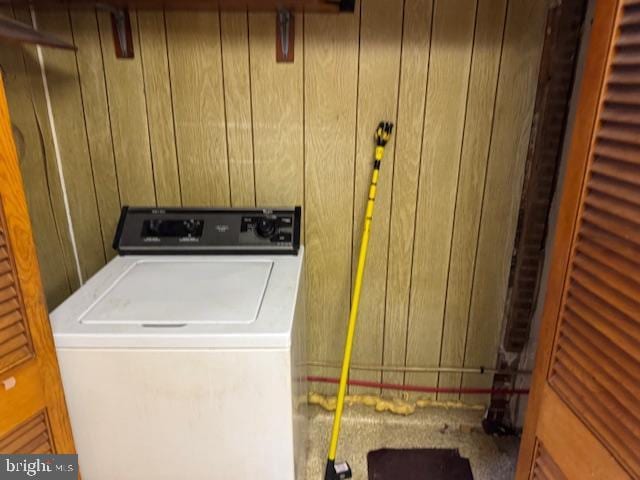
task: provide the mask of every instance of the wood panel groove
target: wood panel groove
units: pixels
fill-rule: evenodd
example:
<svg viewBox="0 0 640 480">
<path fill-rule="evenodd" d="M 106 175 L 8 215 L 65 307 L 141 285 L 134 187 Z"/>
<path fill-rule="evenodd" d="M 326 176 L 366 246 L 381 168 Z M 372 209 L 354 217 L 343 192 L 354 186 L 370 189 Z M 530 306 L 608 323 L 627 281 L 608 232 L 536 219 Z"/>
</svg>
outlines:
<svg viewBox="0 0 640 480">
<path fill-rule="evenodd" d="M 107 249 L 108 241 L 106 244 L 103 229 L 103 223 L 101 216 L 97 191 L 95 171 L 93 166 L 94 162 L 91 151 L 90 142 L 90 138 L 87 127 L 86 102 L 84 98 L 82 86 L 80 79 L 80 62 L 78 57 L 78 53 L 76 53 L 75 58 L 76 69 L 78 76 L 78 85 L 83 119 L 85 128 L 84 129 L 85 136 L 88 148 L 88 154 L 92 183 L 94 187 L 94 191 L 95 203 L 97 211 L 98 220 L 97 224 L 99 229 L 102 246 L 102 250 L 104 251 L 104 261 L 106 261 L 107 255 Z M 69 34 L 74 45 L 76 42 L 72 23 L 71 12 L 67 10 L 67 19 L 69 27 Z"/>
<path fill-rule="evenodd" d="M 146 129 L 149 153 L 153 193 L 154 205 L 158 205 L 158 187 L 156 179 L 157 174 L 156 173 L 157 168 L 154 163 L 154 159 L 152 147 L 152 140 L 151 131 L 152 119 L 149 112 L 149 106 L 150 96 L 147 94 L 149 87 L 145 78 L 145 65 L 142 55 L 139 55 L 140 59 L 140 67 L 142 79 L 142 89 L 144 100 L 144 108 L 147 121 L 147 129 Z M 136 26 L 137 42 L 140 47 L 140 51 L 142 51 L 142 47 L 139 18 L 138 13 L 135 18 Z"/>
<path fill-rule="evenodd" d="M 372 169 L 373 133 L 379 122 L 384 119 L 396 123 L 401 44 L 403 0 L 363 0 L 361 9 L 360 46 L 357 116 L 354 204 L 352 216 L 353 230 L 353 241 L 351 257 L 351 283 L 354 279 L 362 231 L 365 207 Z M 359 340 L 354 344 L 353 362 L 381 364 L 383 357 L 382 347 L 384 335 L 384 325 L 387 270 L 388 234 L 391 205 L 391 188 L 393 176 L 396 139 L 394 135 L 387 146 L 380 173 L 365 275 L 363 281 L 363 291 L 376 292 L 376 295 L 363 295 L 360 305 L 357 332 Z M 381 373 L 371 372 L 362 375 L 363 379 L 380 381 Z"/>
<path fill-rule="evenodd" d="M 147 113 L 145 90 L 140 55 L 136 55 L 133 59 L 123 61 L 116 58 L 112 35 L 110 14 L 106 12 L 98 12 L 98 24 L 107 89 L 115 158 L 121 205 L 155 205 L 155 192 L 149 135 L 149 125 Z M 133 46 L 135 53 L 140 51 L 136 12 L 131 11 Z"/>
<path fill-rule="evenodd" d="M 248 12 L 234 13 L 225 12 L 221 14 L 221 41 L 225 103 L 230 192 L 232 196 L 230 205 L 237 206 L 254 206 L 256 201 L 255 182 L 252 100 L 249 50 L 248 25 Z"/>
<path fill-rule="evenodd" d="M 458 180 L 470 73 L 477 4 L 476 0 L 461 0 L 443 3 L 436 2 L 433 9 L 434 22 L 426 99 L 421 176 L 418 191 L 418 218 L 415 226 L 416 248 L 412 268 L 412 293 L 409 314 L 409 339 L 407 349 L 407 364 L 439 364 L 442 345 L 443 323 L 451 241 L 453 229 L 456 198 L 455 188 Z M 438 383 L 437 373 L 409 373 L 405 375 L 407 383 L 432 385 Z M 453 43 L 457 48 L 449 48 Z"/>
<path fill-rule="evenodd" d="M 22 50 L 3 48 L 0 58 L 3 68 L 3 76 L 12 116 L 13 130 L 21 167 L 25 176 L 26 191 L 31 213 L 37 216 L 39 222 L 34 225 L 42 274 L 48 279 L 45 289 L 50 307 L 56 306 L 78 286 L 78 279 L 71 251 L 71 245 L 59 179 L 56 173 L 49 174 L 49 170 L 56 170 L 51 134 L 46 119 L 46 107 L 41 75 L 34 47 L 26 47 Z M 23 9 L 16 9 L 15 13 L 10 9 L 5 9 L 6 16 L 31 23 L 30 13 Z"/>
<path fill-rule="evenodd" d="M 69 214 L 76 237 L 75 242 L 80 270 L 83 278 L 88 278 L 99 269 L 105 260 L 104 246 L 100 228 L 96 192 L 93 177 L 80 84 L 78 74 L 76 55 L 50 49 L 43 56 L 44 65 L 52 111 L 51 113 L 56 125 L 55 132 L 59 149 L 60 161 L 69 207 Z M 72 41 L 70 18 L 68 12 L 64 11 L 45 11 L 37 13 L 38 26 L 68 41 Z"/>
<path fill-rule="evenodd" d="M 495 102 L 506 15 L 507 2 L 488 2 L 482 0 L 478 3 L 470 72 L 467 111 L 461 149 L 460 166 L 456 196 L 447 281 L 440 361 L 440 365 L 458 365 L 462 363 L 465 349 L 469 307 L 471 292 L 475 251 L 468 248 L 470 238 L 478 238 L 484 181 L 485 180 L 491 133 L 495 112 Z M 439 374 L 438 385 L 445 387 L 456 387 L 460 385 L 461 374 Z M 458 395 L 449 394 L 438 396 L 442 399 L 457 399 Z"/>
<path fill-rule="evenodd" d="M 229 162 L 229 132 L 228 134 L 229 125 L 226 101 L 223 101 L 222 105 L 222 109 L 224 121 L 224 127 L 225 133 L 224 137 L 225 141 L 225 150 L 227 154 L 227 179 L 229 187 L 228 192 L 229 196 L 228 201 L 228 206 L 233 204 L 232 196 L 231 177 Z M 218 18 L 219 30 L 218 28 L 219 40 L 220 68 L 221 72 L 221 82 L 223 97 L 226 99 L 225 76 L 225 66 L 222 43 L 223 43 L 222 26 L 222 18 L 220 10 L 218 10 Z"/>
<path fill-rule="evenodd" d="M 458 202 L 458 196 L 460 192 L 462 162 L 466 135 L 469 130 L 467 123 L 471 92 L 470 86 L 473 73 L 474 53 L 476 42 L 476 36 L 478 28 L 478 19 L 479 1 L 476 1 L 474 19 L 474 24 L 472 36 L 470 65 L 467 82 L 466 97 L 463 119 L 462 121 L 464 126 L 460 142 L 461 142 L 460 153 L 458 160 L 458 169 L 454 192 L 455 198 L 452 215 L 453 219 L 451 230 L 449 245 L 449 253 L 444 294 L 444 306 L 442 314 L 442 326 L 440 338 L 440 349 L 438 363 L 440 365 L 449 365 L 459 363 L 445 359 L 450 353 L 445 342 L 450 340 L 451 334 L 447 334 L 448 329 L 454 330 L 459 330 L 458 326 L 451 322 L 446 322 L 447 309 L 447 305 L 450 300 L 449 294 L 454 292 L 449 287 L 449 283 L 451 278 L 452 252 L 455 240 L 454 235 L 456 214 L 459 215 Z M 438 385 L 446 386 L 448 382 L 444 379 L 445 375 L 438 373 L 437 378 Z M 456 399 L 460 396 L 453 394 L 438 394 L 438 399 L 445 399 L 449 398 Z M 459 383 L 454 380 L 452 383 Z"/>
<path fill-rule="evenodd" d="M 466 342 L 463 364 L 467 366 L 475 365 L 495 366 L 504 311 L 510 265 L 515 236 L 524 171 L 524 164 L 510 159 L 526 157 L 533 115 L 534 97 L 520 95 L 523 91 L 535 93 L 545 29 L 546 5 L 542 2 L 529 2 L 522 0 L 510 0 L 507 12 L 502 60 L 504 65 L 500 72 L 497 91 L 496 120 L 493 126 L 478 242 L 468 327 L 467 339 L 474 339 Z M 465 374 L 462 380 L 462 387 L 490 387 L 493 380 L 489 377 Z M 482 396 L 464 395 L 463 400 L 472 402 L 487 401 Z M 515 66 L 515 58 L 521 60 Z"/>
<path fill-rule="evenodd" d="M 340 360 L 350 301 L 354 260 L 359 247 L 363 208 L 371 172 L 373 130 L 381 119 L 395 120 L 396 128 L 382 167 L 354 356 L 354 362 L 435 366 L 489 365 L 489 352 L 496 353 L 501 319 L 494 318 L 480 330 L 481 320 L 496 310 L 506 288 L 497 270 L 482 262 L 485 256 L 499 255 L 502 267 L 510 254 L 509 236 L 497 219 L 511 218 L 520 194 L 518 186 L 507 184 L 506 178 L 518 178 L 525 160 L 523 147 L 529 130 L 544 12 L 540 5 L 522 0 L 414 0 L 361 0 L 354 15 L 296 14 L 296 57 L 293 63 L 275 63 L 275 21 L 273 13 L 240 12 L 132 11 L 134 59 L 115 59 L 109 14 L 92 10 L 65 10 L 66 24 L 53 16 L 47 21 L 72 37 L 79 46 L 77 53 L 44 53 L 48 69 L 52 70 L 55 117 L 62 126 L 68 115 L 77 132 L 64 132 L 66 172 L 79 194 L 72 211 L 83 271 L 88 276 L 114 255 L 109 245 L 122 204 L 269 206 L 303 204 L 308 330 L 310 359 L 332 363 Z M 23 139 L 23 165 L 49 301 L 54 306 L 78 287 L 55 167 L 38 64 L 28 46 L 23 57 L 0 47 L 0 63 L 23 65 L 7 88 Z M 610 182 L 626 174 L 625 165 L 634 163 L 623 153 L 630 136 L 603 144 L 602 155 L 612 158 L 601 170 L 597 201 L 607 198 L 609 209 L 635 202 L 635 196 L 611 197 Z M 461 385 L 460 375 L 370 373 L 357 378 L 447 386 Z M 621 262 L 631 261 L 635 247 L 618 238 L 612 243 Z M 620 69 L 621 87 L 614 92 L 628 101 L 634 77 Z M 623 121 L 629 133 L 633 124 L 622 105 L 610 121 Z M 602 230 L 602 211 L 592 209 L 592 229 Z M 73 65 L 67 79 L 55 76 L 57 65 Z M 84 167 L 83 176 L 67 169 L 77 163 Z M 335 370 L 320 369 L 318 373 L 333 375 Z M 71 162 L 68 152 L 80 152 Z"/>
<path fill-rule="evenodd" d="M 172 74 L 171 80 L 174 97 L 173 108 L 176 121 L 177 146 L 184 205 L 224 206 L 229 204 L 228 164 L 224 128 L 224 104 L 222 82 L 219 25 L 218 12 L 201 12 L 196 17 L 184 11 L 165 12 L 169 47 L 169 62 Z M 189 48 L 191 52 L 189 56 L 183 55 L 183 50 Z"/>
<path fill-rule="evenodd" d="M 384 301 L 382 323 L 382 339 L 380 364 L 385 365 L 385 357 L 389 357 L 384 351 L 391 349 L 387 342 L 387 315 L 389 299 L 390 265 L 392 245 L 392 231 L 394 207 L 394 188 L 396 184 L 396 179 L 398 175 L 398 156 L 397 141 L 395 143 L 393 163 L 394 167 L 391 176 L 391 193 L 389 217 L 389 225 L 387 238 L 386 265 L 386 272 L 384 284 Z M 396 96 L 395 117 L 393 121 L 394 128 L 397 134 L 399 115 L 401 103 L 401 96 L 403 63 L 405 44 L 405 36 L 406 0 L 403 0 L 401 20 L 400 23 L 400 47 L 398 69 L 398 78 Z M 381 372 L 381 380 L 384 380 L 385 372 Z M 395 322 L 403 324 L 402 320 Z"/>
<path fill-rule="evenodd" d="M 469 337 L 470 324 L 469 319 L 471 315 L 472 305 L 471 301 L 473 297 L 474 287 L 474 281 L 476 273 L 480 235 L 480 225 L 482 224 L 483 212 L 482 207 L 484 204 L 485 199 L 489 166 L 489 157 L 493 138 L 498 100 L 499 81 L 502 69 L 507 22 L 509 12 L 510 2 L 507 0 L 504 18 L 502 25 L 501 51 L 497 71 L 497 77 L 492 108 L 492 119 L 491 126 L 487 141 L 488 143 L 485 166 L 482 172 L 482 180 L 477 183 L 481 183 L 480 206 L 478 223 L 475 229 L 475 241 L 473 247 L 473 258 L 470 269 L 471 273 L 471 283 L 469 287 L 469 297 L 466 303 L 466 323 L 464 331 L 464 336 L 462 340 L 464 346 L 463 363 L 466 358 L 466 353 Z M 462 387 L 463 376 L 460 376 L 459 386 Z"/>
<path fill-rule="evenodd" d="M 141 64 L 145 87 L 146 108 L 149 121 L 149 140 L 156 199 L 157 205 L 170 206 L 181 206 L 182 196 L 176 149 L 175 128 L 172 104 L 172 96 L 164 12 L 141 12 L 137 16 L 138 23 Z M 153 92 L 150 96 L 147 92 Z"/>
<path fill-rule="evenodd" d="M 433 0 L 405 2 L 402 36 L 398 101 L 397 108 L 398 112 L 395 130 L 396 140 L 389 235 L 388 263 L 383 344 L 383 365 L 399 365 L 405 363 L 410 288 L 416 214 L 416 207 L 424 122 L 426 90 L 432 21 Z M 404 383 L 404 374 L 400 372 L 383 372 L 383 381 L 393 383 Z"/>
<path fill-rule="evenodd" d="M 304 41 L 307 46 L 304 52 L 305 84 L 304 99 L 304 121 L 306 125 L 305 146 L 305 204 L 307 289 L 308 332 L 311 338 L 319 338 L 328 331 L 334 331 L 335 342 L 313 342 L 309 344 L 310 357 L 330 361 L 340 357 L 343 345 L 338 339 L 342 338 L 349 312 L 350 296 L 351 222 L 353 194 L 353 173 L 355 140 L 347 128 L 355 122 L 356 100 L 357 38 L 359 15 L 333 19 L 324 15 L 308 14 L 304 20 Z M 340 97 L 334 106 L 325 101 L 327 87 L 334 91 Z M 327 145 L 327 137 L 334 139 Z M 330 275 L 332 282 L 325 282 Z M 322 371 L 329 375 L 335 372 Z M 327 393 L 334 389 L 328 388 Z"/>
</svg>

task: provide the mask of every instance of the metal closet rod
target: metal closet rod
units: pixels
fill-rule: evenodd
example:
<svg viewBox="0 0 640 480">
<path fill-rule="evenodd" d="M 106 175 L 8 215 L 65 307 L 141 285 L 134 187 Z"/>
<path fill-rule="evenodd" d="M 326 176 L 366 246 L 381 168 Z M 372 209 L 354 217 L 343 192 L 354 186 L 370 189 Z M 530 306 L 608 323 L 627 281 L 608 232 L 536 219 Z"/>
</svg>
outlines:
<svg viewBox="0 0 640 480">
<path fill-rule="evenodd" d="M 435 373 L 469 373 L 482 374 L 529 375 L 533 372 L 530 370 L 518 370 L 502 369 L 479 367 L 427 367 L 405 366 L 372 365 L 370 364 L 352 364 L 350 368 L 353 370 L 391 372 Z M 305 363 L 308 366 L 334 368 L 339 369 L 340 365 L 336 363 L 317 361 L 309 361 Z"/>
</svg>

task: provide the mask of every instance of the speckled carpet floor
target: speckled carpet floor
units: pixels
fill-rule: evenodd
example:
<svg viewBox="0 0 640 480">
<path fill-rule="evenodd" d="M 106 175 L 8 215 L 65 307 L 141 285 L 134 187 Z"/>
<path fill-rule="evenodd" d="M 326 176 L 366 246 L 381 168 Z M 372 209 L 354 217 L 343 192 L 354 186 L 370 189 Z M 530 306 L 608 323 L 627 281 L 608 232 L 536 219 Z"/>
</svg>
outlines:
<svg viewBox="0 0 640 480">
<path fill-rule="evenodd" d="M 376 413 L 371 408 L 362 406 L 345 407 L 337 460 L 346 459 L 352 468 L 354 480 L 367 480 L 366 456 L 369 451 L 381 448 L 458 448 L 461 456 L 469 459 L 475 480 L 511 480 L 514 476 L 519 441 L 516 437 L 492 437 L 482 433 L 481 426 L 482 411 L 438 408 L 419 409 L 412 415 L 405 417 L 387 413 Z M 309 407 L 307 479 L 308 480 L 323 480 L 324 470 L 333 414 L 318 407 Z"/>
</svg>

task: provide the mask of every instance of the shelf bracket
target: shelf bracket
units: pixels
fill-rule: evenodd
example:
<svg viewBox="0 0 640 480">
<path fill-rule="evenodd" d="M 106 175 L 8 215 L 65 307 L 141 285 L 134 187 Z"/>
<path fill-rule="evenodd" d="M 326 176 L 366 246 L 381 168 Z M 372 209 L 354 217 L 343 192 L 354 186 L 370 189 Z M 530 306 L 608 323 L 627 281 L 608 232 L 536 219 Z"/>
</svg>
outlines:
<svg viewBox="0 0 640 480">
<path fill-rule="evenodd" d="M 116 9 L 111 12 L 112 28 L 114 39 L 115 49 L 117 58 L 133 58 L 134 56 L 132 33 L 129 13 L 128 9 Z"/>
<path fill-rule="evenodd" d="M 295 27 L 294 16 L 292 12 L 286 9 L 278 9 L 276 16 L 276 61 L 279 63 L 289 63 L 294 61 L 294 49 Z"/>
<path fill-rule="evenodd" d="M 127 8 L 120 8 L 104 3 L 98 3 L 95 7 L 109 12 L 111 17 L 112 30 L 116 55 L 117 58 L 134 58 L 134 52 L 131 25 L 129 12 Z"/>
</svg>

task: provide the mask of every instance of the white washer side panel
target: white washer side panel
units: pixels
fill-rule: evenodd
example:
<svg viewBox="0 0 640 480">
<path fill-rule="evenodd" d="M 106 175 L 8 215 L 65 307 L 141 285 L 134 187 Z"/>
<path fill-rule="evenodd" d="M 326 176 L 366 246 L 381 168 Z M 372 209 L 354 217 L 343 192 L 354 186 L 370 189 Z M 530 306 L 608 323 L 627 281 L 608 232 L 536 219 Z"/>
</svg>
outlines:
<svg viewBox="0 0 640 480">
<path fill-rule="evenodd" d="M 58 349 L 58 356 L 83 478 L 87 480 L 171 480 L 252 479 L 294 480 L 291 367 L 290 350 L 148 350 Z"/>
<path fill-rule="evenodd" d="M 292 358 L 292 370 L 291 374 L 294 398 L 293 413 L 294 441 L 294 447 L 296 474 L 296 479 L 304 479 L 306 472 L 308 417 L 308 405 L 307 401 L 308 389 L 307 375 L 306 325 L 305 290 L 304 286 L 305 278 L 304 272 L 301 272 L 298 294 L 293 325 L 291 354 Z"/>
</svg>

